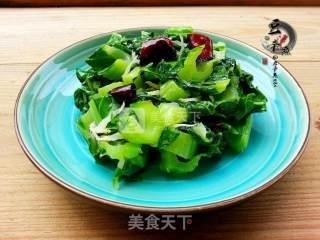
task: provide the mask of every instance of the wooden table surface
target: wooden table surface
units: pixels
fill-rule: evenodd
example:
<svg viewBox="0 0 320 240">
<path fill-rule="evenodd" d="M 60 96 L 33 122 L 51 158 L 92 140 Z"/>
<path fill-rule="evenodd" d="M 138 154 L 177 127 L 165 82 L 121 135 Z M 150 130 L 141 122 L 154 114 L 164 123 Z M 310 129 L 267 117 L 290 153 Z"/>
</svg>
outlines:
<svg viewBox="0 0 320 240">
<path fill-rule="evenodd" d="M 113 239 L 140 238 L 155 239 L 185 237 L 223 239 L 320 239 L 320 137 L 320 121 L 317 128 L 316 122 L 320 116 L 319 102 L 320 98 L 320 9 L 315 7 L 311 8 L 287 8 L 193 7 L 185 8 L 169 7 L 167 8 L 63 8 L 41 9 L 0 9 L 0 166 L 0 239 Z M 307 149 L 298 163 L 284 178 L 258 196 L 239 205 L 216 212 L 210 212 L 199 215 L 193 215 L 193 222 L 188 231 L 154 232 L 128 231 L 128 214 L 120 213 L 102 209 L 82 201 L 53 183 L 40 173 L 29 161 L 20 148 L 14 132 L 13 119 L 13 110 L 16 97 L 21 86 L 31 72 L 45 59 L 62 48 L 72 43 L 96 34 L 117 29 L 141 26 L 166 25 L 192 25 L 197 28 L 225 34 L 260 48 L 260 39 L 267 30 L 267 24 L 274 18 L 279 18 L 288 22 L 296 29 L 298 36 L 297 44 L 291 56 L 279 59 L 281 63 L 291 71 L 305 91 L 311 108 L 311 134 Z"/>
</svg>

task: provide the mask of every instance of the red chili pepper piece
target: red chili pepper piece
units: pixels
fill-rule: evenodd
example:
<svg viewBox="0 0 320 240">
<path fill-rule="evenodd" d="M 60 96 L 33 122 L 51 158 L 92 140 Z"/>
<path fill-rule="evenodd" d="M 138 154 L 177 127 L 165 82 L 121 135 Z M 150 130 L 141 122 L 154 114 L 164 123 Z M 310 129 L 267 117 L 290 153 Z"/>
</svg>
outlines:
<svg viewBox="0 0 320 240">
<path fill-rule="evenodd" d="M 207 61 L 213 59 L 213 47 L 212 40 L 208 37 L 204 35 L 200 34 L 193 33 L 188 35 L 188 39 L 189 45 L 192 49 L 201 45 L 205 45 L 205 46 L 198 58 L 198 61 L 201 62 Z"/>
<path fill-rule="evenodd" d="M 162 59 L 167 61 L 171 61 L 176 59 L 176 51 L 173 46 L 173 42 L 168 38 L 164 37 L 159 37 L 161 38 L 153 39 L 143 43 L 140 52 L 140 63 L 143 65 L 150 63 L 155 63 L 155 64 L 161 61 Z"/>
<path fill-rule="evenodd" d="M 130 85 L 123 86 L 115 88 L 110 91 L 110 95 L 118 102 L 120 103 L 124 102 L 129 103 L 134 101 L 136 97 L 136 89 L 134 84 L 130 84 Z"/>
</svg>

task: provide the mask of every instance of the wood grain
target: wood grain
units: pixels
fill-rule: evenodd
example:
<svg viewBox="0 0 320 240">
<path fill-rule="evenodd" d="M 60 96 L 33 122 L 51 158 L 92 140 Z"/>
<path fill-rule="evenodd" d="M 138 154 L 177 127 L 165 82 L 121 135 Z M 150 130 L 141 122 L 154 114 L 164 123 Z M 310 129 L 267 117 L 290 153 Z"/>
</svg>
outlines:
<svg viewBox="0 0 320 240">
<path fill-rule="evenodd" d="M 319 162 L 320 140 L 320 130 L 315 127 L 315 122 L 320 118 L 320 91 L 319 87 L 320 65 L 320 33 L 318 25 L 320 21 L 320 8 L 228 8 L 204 7 L 198 8 L 115 8 L 99 9 L 95 8 L 25 9 L 0 9 L 0 27 L 1 31 L 0 46 L 0 179 L 0 239 L 127 239 L 175 239 L 188 237 L 210 239 L 273 239 L 277 240 L 292 239 L 305 239 L 316 240 L 320 239 L 320 166 Z M 116 29 L 148 25 L 179 25 L 188 23 L 198 28 L 219 32 L 260 47 L 259 38 L 265 31 L 266 24 L 274 17 L 278 17 L 291 23 L 298 31 L 298 43 L 291 56 L 280 60 L 297 79 L 305 91 L 311 107 L 312 126 L 310 139 L 306 151 L 296 166 L 280 181 L 258 196 L 233 208 L 193 216 L 193 223 L 188 231 L 155 232 L 127 231 L 128 215 L 99 208 L 82 201 L 54 184 L 40 173 L 28 160 L 18 145 L 13 128 L 13 108 L 16 97 L 21 86 L 31 72 L 46 58 L 67 45 L 91 35 Z"/>
<path fill-rule="evenodd" d="M 268 25 L 272 19 L 279 18 L 291 24 L 296 30 L 298 38 L 294 51 L 290 57 L 283 57 L 284 60 L 293 61 L 320 61 L 320 39 L 316 37 L 320 35 L 320 30 L 318 26 L 320 19 L 318 8 L 274 8 L 270 7 L 260 8 L 255 7 L 249 8 L 242 8 L 232 7 L 228 8 L 218 7 L 185 7 L 181 8 L 167 7 L 159 8 L 66 8 L 61 11 L 46 8 L 37 10 L 25 8 L 21 9 L 0 9 L 0 27 L 1 31 L 0 46 L 0 63 L 39 63 L 57 51 L 75 42 L 99 33 L 120 29 L 147 26 L 191 25 L 195 28 L 202 29 L 223 34 L 238 39 L 261 49 L 260 39 L 268 32 Z M 8 51 L 8 49 L 23 49 L 23 55 L 21 51 Z"/>
<path fill-rule="evenodd" d="M 263 0 L 124 0 L 120 1 L 116 0 L 67 0 L 69 1 L 61 0 L 3 0 L 0 4 L 0 6 L 29 7 L 38 7 L 61 6 L 174 6 L 181 5 L 179 6 L 194 5 L 211 5 L 234 6 L 245 6 L 249 5 L 254 6 L 320 6 L 320 1 L 308 0 L 301 1 L 299 0 L 271 0 L 267 1 Z"/>
</svg>

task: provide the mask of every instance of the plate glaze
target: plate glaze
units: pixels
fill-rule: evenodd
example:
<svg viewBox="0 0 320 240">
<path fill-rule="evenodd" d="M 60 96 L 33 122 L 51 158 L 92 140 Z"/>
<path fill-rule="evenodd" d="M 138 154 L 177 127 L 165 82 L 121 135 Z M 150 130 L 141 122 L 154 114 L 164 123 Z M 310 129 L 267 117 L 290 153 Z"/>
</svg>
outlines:
<svg viewBox="0 0 320 240">
<path fill-rule="evenodd" d="M 188 212 L 212 209 L 232 204 L 249 197 L 266 188 L 276 181 L 288 171 L 298 159 L 305 146 L 309 131 L 309 111 L 307 102 L 302 90 L 293 77 L 279 64 L 278 72 L 279 87 L 272 87 L 272 58 L 257 50 L 241 42 L 222 35 L 201 31 L 195 31 L 210 36 L 215 42 L 222 41 L 226 43 L 228 51 L 227 56 L 235 58 L 242 68 L 254 75 L 254 82 L 268 98 L 268 112 L 254 114 L 253 127 L 248 147 L 243 153 L 236 155 L 225 154 L 220 160 L 202 161 L 198 169 L 193 173 L 183 178 L 173 178 L 165 175 L 158 170 L 156 166 L 152 166 L 143 174 L 141 180 L 122 184 L 119 190 L 113 189 L 111 180 L 114 173 L 114 166 L 103 166 L 96 164 L 89 152 L 85 141 L 77 130 L 76 122 L 80 115 L 78 109 L 74 106 L 73 93 L 80 85 L 75 75 L 75 68 L 86 69 L 85 59 L 107 40 L 111 33 L 101 34 L 74 44 L 55 54 L 34 71 L 23 87 L 17 99 L 15 110 L 15 125 L 18 139 L 23 149 L 32 162 L 48 177 L 69 190 L 85 197 L 112 207 L 119 207 L 129 210 L 137 210 L 147 212 Z M 146 28 L 117 31 L 128 37 L 135 37 L 142 30 L 160 31 L 164 28 Z M 268 64 L 264 66 L 261 62 L 264 57 L 268 58 Z"/>
</svg>

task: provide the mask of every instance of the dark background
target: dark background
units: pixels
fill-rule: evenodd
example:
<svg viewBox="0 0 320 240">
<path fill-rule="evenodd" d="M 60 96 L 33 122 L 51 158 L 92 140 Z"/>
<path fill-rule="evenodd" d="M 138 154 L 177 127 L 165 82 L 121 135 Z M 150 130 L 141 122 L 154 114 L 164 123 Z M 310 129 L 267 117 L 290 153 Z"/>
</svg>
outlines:
<svg viewBox="0 0 320 240">
<path fill-rule="evenodd" d="M 17 7 L 38 7 L 61 6 L 168 6 L 179 5 L 183 6 L 190 5 L 207 5 L 244 6 L 248 5 L 255 6 L 320 6 L 320 0 L 0 0 L 0 6 Z"/>
</svg>

